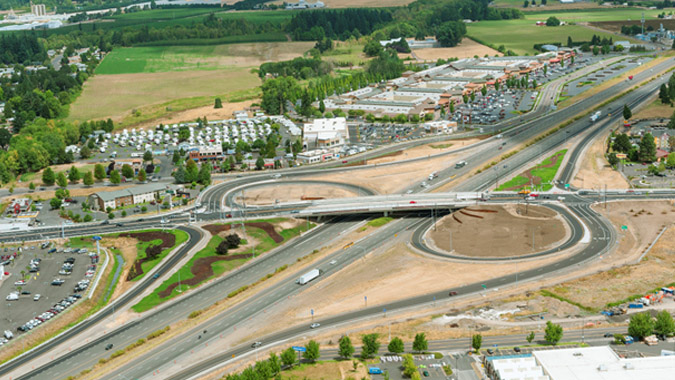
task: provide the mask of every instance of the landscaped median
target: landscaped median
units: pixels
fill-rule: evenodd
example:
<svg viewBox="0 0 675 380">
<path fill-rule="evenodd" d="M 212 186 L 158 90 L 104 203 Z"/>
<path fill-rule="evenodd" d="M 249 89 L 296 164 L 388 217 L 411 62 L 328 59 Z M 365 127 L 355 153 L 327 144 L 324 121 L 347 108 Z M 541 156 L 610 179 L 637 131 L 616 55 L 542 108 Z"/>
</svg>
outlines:
<svg viewBox="0 0 675 380">
<path fill-rule="evenodd" d="M 181 292 L 198 286 L 205 282 L 240 266 L 252 258 L 268 251 L 314 227 L 314 224 L 299 220 L 280 218 L 257 220 L 244 223 L 233 223 L 205 225 L 203 228 L 210 232 L 212 236 L 205 248 L 198 252 L 180 269 L 132 308 L 136 312 L 146 311 L 176 296 Z M 239 244 L 231 244 L 224 254 L 219 248 L 223 242 L 229 243 L 228 236 L 235 235 L 241 238 Z"/>
<path fill-rule="evenodd" d="M 529 169 L 508 181 L 500 186 L 496 191 L 517 191 L 525 189 L 533 190 L 538 188 L 542 191 L 548 191 L 553 187 L 552 182 L 562 162 L 567 149 L 563 149 L 550 156 L 533 168 Z"/>
</svg>

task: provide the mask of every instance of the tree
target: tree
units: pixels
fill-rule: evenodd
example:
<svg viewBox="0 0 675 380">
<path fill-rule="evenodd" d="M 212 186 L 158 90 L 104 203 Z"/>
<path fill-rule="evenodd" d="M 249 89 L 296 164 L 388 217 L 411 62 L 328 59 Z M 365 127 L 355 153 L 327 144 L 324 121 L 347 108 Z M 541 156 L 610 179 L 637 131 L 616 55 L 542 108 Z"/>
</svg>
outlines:
<svg viewBox="0 0 675 380">
<path fill-rule="evenodd" d="M 85 146 L 81 148 L 80 153 L 80 158 L 85 159 L 87 159 L 91 157 L 91 149 L 87 146 Z"/>
<path fill-rule="evenodd" d="M 675 152 L 669 154 L 666 161 L 665 166 L 672 169 L 673 168 L 675 168 Z"/>
<path fill-rule="evenodd" d="M 319 104 L 319 110 L 321 113 L 322 114 L 324 113 L 326 108 L 323 100 L 321 100 Z"/>
<path fill-rule="evenodd" d="M 110 183 L 113 184 L 119 184 L 121 181 L 120 173 L 116 170 L 112 170 L 110 173 Z"/>
<path fill-rule="evenodd" d="M 143 155 L 143 161 L 145 162 L 152 161 L 153 159 L 153 155 L 151 151 L 145 151 Z"/>
<path fill-rule="evenodd" d="M 216 248 L 216 253 L 219 255 L 226 255 L 228 252 L 228 243 L 224 240 L 220 242 Z"/>
<path fill-rule="evenodd" d="M 147 174 L 145 170 L 146 169 L 141 168 L 137 176 L 137 179 L 141 182 L 145 182 L 147 179 Z"/>
<path fill-rule="evenodd" d="M 316 341 L 312 340 L 310 340 L 305 346 L 305 351 L 303 354 L 303 358 L 311 362 L 314 362 L 319 358 L 320 354 L 320 349 L 319 345 Z"/>
<path fill-rule="evenodd" d="M 670 104 L 672 101 L 670 94 L 666 85 L 667 84 L 662 84 L 660 87 L 659 94 L 659 98 L 662 104 Z"/>
<path fill-rule="evenodd" d="M 59 172 L 56 177 L 56 182 L 59 187 L 63 188 L 67 187 L 68 183 L 66 176 L 63 172 Z"/>
<path fill-rule="evenodd" d="M 404 376 L 412 378 L 412 377 L 416 372 L 417 374 L 417 367 L 414 363 L 414 360 L 411 354 L 405 354 L 407 355 L 403 355 L 403 372 Z"/>
<path fill-rule="evenodd" d="M 223 108 L 222 102 L 221 98 L 217 97 L 216 96 L 215 101 L 214 108 L 217 109 Z"/>
<path fill-rule="evenodd" d="M 654 331 L 657 335 L 666 336 L 672 336 L 675 332 L 675 323 L 670 313 L 666 310 L 663 310 L 657 314 L 655 323 L 654 324 Z"/>
<path fill-rule="evenodd" d="M 271 372 L 273 376 L 277 374 L 281 371 L 281 364 L 280 359 L 275 352 L 271 352 L 268 360 L 270 367 Z"/>
<path fill-rule="evenodd" d="M 47 167 L 43 172 L 42 177 L 42 181 L 45 185 L 49 186 L 54 185 L 55 181 L 55 175 L 53 171 L 50 167 Z"/>
<path fill-rule="evenodd" d="M 297 359 L 297 357 L 296 353 L 292 347 L 288 348 L 282 352 L 281 357 L 281 361 L 284 366 L 288 367 L 292 367 L 295 363 Z"/>
<path fill-rule="evenodd" d="M 630 320 L 628 328 L 628 334 L 635 338 L 637 340 L 642 340 L 643 338 L 652 334 L 654 329 L 654 323 L 651 316 L 650 312 L 642 312 L 633 315 Z"/>
<path fill-rule="evenodd" d="M 172 162 L 173 164 L 177 164 L 181 159 L 181 155 L 180 154 L 177 150 L 173 152 Z"/>
<path fill-rule="evenodd" d="M 619 163 L 619 159 L 617 157 L 615 153 L 610 153 L 608 156 L 608 163 L 613 167 L 614 167 Z"/>
<path fill-rule="evenodd" d="M 362 357 L 365 359 L 369 358 L 373 356 L 378 352 L 380 345 L 378 338 L 379 337 L 377 333 L 367 334 L 362 337 Z"/>
<path fill-rule="evenodd" d="M 624 120 L 628 120 L 632 117 L 632 113 L 629 107 L 625 104 L 623 108 L 623 114 Z"/>
<path fill-rule="evenodd" d="M 529 344 L 533 342 L 531 341 L 533 341 L 535 337 L 535 333 L 533 331 L 531 332 L 527 335 L 526 339 L 528 343 Z"/>
<path fill-rule="evenodd" d="M 204 163 L 201 167 L 199 171 L 198 178 L 198 182 L 204 186 L 208 186 L 211 182 L 211 171 L 212 169 L 210 164 L 209 164 Z"/>
<path fill-rule="evenodd" d="M 481 89 L 481 93 L 484 97 L 487 93 L 487 87 L 484 85 Z"/>
<path fill-rule="evenodd" d="M 404 352 L 404 344 L 401 338 L 397 337 L 394 337 L 391 341 L 388 346 L 388 350 L 389 352 L 399 354 Z"/>
<path fill-rule="evenodd" d="M 383 50 L 383 48 L 381 44 L 377 40 L 373 39 L 372 39 L 368 41 L 364 47 L 363 52 L 369 57 L 374 57 L 379 56 L 379 55 Z"/>
<path fill-rule="evenodd" d="M 241 238 L 235 233 L 229 235 L 225 238 L 225 242 L 227 242 L 227 244 L 228 248 L 233 249 L 234 249 L 238 248 L 241 243 Z"/>
<path fill-rule="evenodd" d="M 566 47 L 572 48 L 573 46 L 573 41 L 571 37 L 572 36 L 568 36 L 567 43 Z"/>
<path fill-rule="evenodd" d="M 529 6 L 529 2 L 528 0 L 524 0 L 523 7 L 523 8 L 527 8 Z"/>
<path fill-rule="evenodd" d="M 264 159 L 260 156 L 259 156 L 256 161 L 255 164 L 256 170 L 262 170 L 264 167 L 264 163 L 265 165 Z"/>
<path fill-rule="evenodd" d="M 121 171 L 123 176 L 128 179 L 130 179 L 134 177 L 135 175 L 133 168 L 129 165 L 128 164 L 124 164 L 122 167 Z"/>
<path fill-rule="evenodd" d="M 102 181 L 106 176 L 105 168 L 100 164 L 96 164 L 94 168 L 94 176 L 97 181 Z"/>
<path fill-rule="evenodd" d="M 623 334 L 615 333 L 614 336 L 614 344 L 617 345 L 621 345 L 626 343 L 625 337 Z"/>
<path fill-rule="evenodd" d="M 199 168 L 196 163 L 196 162 L 192 160 L 188 160 L 185 166 L 185 182 L 188 183 L 197 182 L 199 178 Z"/>
<path fill-rule="evenodd" d="M 643 162 L 653 162 L 656 158 L 656 147 L 652 133 L 646 133 L 642 138 L 639 145 L 639 160 Z"/>
<path fill-rule="evenodd" d="M 78 183 L 81 178 L 81 175 L 79 171 L 75 166 L 71 166 L 71 167 L 68 173 L 68 180 L 72 183 Z"/>
<path fill-rule="evenodd" d="M 55 197 L 50 200 L 50 205 L 52 209 L 58 209 L 61 207 L 62 201 L 61 199 Z"/>
<path fill-rule="evenodd" d="M 561 21 L 554 16 L 550 16 L 546 21 L 546 26 L 559 26 Z"/>
<path fill-rule="evenodd" d="M 345 335 L 340 338 L 339 343 L 339 348 L 338 352 L 341 357 L 347 359 L 351 358 L 355 350 L 351 342 L 350 338 L 346 335 Z"/>
<path fill-rule="evenodd" d="M 625 153 L 629 152 L 632 147 L 632 145 L 630 141 L 630 139 L 627 134 L 623 133 L 618 135 L 617 135 L 614 141 L 613 145 L 613 149 L 619 152 Z"/>
<path fill-rule="evenodd" d="M 562 338 L 563 334 L 563 329 L 561 325 L 555 324 L 550 321 L 547 321 L 544 339 L 549 343 L 553 345 L 557 344 Z"/>
<path fill-rule="evenodd" d="M 83 219 L 84 223 L 91 222 L 93 218 L 92 215 L 88 214 L 86 214 Z"/>
<path fill-rule="evenodd" d="M 186 172 L 185 167 L 181 165 L 177 169 L 172 175 L 173 175 L 176 183 L 186 183 Z"/>
<path fill-rule="evenodd" d="M 428 343 L 426 338 L 425 333 L 417 333 L 414 339 L 413 346 L 413 351 L 419 352 L 423 352 L 427 350 L 428 348 Z"/>
<path fill-rule="evenodd" d="M 29 185 L 29 190 L 35 190 L 36 186 L 35 186 L 34 182 L 30 182 Z"/>
<path fill-rule="evenodd" d="M 447 21 L 440 25 L 436 30 L 436 38 L 439 43 L 442 47 L 453 47 L 457 45 L 462 39 L 466 33 L 466 25 L 461 21 Z"/>
<path fill-rule="evenodd" d="M 85 186 L 92 186 L 94 183 L 94 179 L 93 175 L 91 171 L 87 171 L 89 172 L 86 172 L 83 178 L 83 182 Z"/>
<path fill-rule="evenodd" d="M 476 334 L 472 336 L 472 346 L 477 353 L 480 348 L 481 348 L 482 342 L 482 335 L 480 334 Z"/>
</svg>

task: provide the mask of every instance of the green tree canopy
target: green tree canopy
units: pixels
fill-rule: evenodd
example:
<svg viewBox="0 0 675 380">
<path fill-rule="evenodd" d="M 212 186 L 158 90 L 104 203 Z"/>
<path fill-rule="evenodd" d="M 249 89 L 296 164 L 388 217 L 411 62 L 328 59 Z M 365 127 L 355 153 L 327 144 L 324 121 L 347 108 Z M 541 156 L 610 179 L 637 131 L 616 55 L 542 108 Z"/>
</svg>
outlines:
<svg viewBox="0 0 675 380">
<path fill-rule="evenodd" d="M 347 359 L 351 358 L 355 350 L 353 346 L 349 337 L 349 336 L 345 335 L 339 339 L 339 348 L 338 352 L 341 357 Z"/>
<path fill-rule="evenodd" d="M 642 340 L 643 338 L 652 334 L 654 329 L 654 323 L 652 318 L 649 312 L 642 312 L 633 315 L 630 319 L 628 329 L 628 334 L 637 340 Z"/>
<path fill-rule="evenodd" d="M 389 352 L 399 354 L 404 352 L 404 343 L 401 338 L 397 337 L 394 337 L 390 342 L 388 346 L 388 350 Z"/>
<path fill-rule="evenodd" d="M 555 324 L 550 321 L 547 321 L 544 339 L 549 343 L 554 345 L 558 343 L 562 338 L 563 334 L 563 329 L 561 325 Z"/>
</svg>

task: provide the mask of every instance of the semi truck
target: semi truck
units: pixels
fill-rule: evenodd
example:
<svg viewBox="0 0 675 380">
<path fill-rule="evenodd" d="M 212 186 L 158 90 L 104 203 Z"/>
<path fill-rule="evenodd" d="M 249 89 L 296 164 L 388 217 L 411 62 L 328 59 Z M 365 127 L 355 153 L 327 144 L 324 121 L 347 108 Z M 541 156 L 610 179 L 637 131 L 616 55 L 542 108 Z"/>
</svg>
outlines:
<svg viewBox="0 0 675 380">
<path fill-rule="evenodd" d="M 296 284 L 303 285 L 304 285 L 318 277 L 319 277 L 320 273 L 319 269 L 312 269 L 312 270 L 306 273 L 300 277 L 296 280 Z"/>
<path fill-rule="evenodd" d="M 602 112 L 598 111 L 591 116 L 590 117 L 590 121 L 592 122 L 596 122 L 600 117 Z"/>
</svg>

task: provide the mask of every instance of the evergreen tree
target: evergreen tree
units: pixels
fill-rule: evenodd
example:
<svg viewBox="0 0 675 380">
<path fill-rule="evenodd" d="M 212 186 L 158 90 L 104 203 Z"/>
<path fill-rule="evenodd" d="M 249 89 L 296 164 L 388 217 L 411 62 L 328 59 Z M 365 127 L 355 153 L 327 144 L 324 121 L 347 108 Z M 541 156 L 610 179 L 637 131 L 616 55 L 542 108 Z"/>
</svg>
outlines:
<svg viewBox="0 0 675 380">
<path fill-rule="evenodd" d="M 53 171 L 50 167 L 47 167 L 43 172 L 42 177 L 42 181 L 45 185 L 49 186 L 54 185 L 55 181 L 55 175 Z"/>
<path fill-rule="evenodd" d="M 71 166 L 71 167 L 68 173 L 68 180 L 72 183 L 78 183 L 81 178 L 81 175 L 79 171 L 75 166 Z"/>
<path fill-rule="evenodd" d="M 93 175 L 91 171 L 87 171 L 89 172 L 86 172 L 83 178 L 83 182 L 85 186 L 92 186 L 94 183 L 94 179 Z"/>
<path fill-rule="evenodd" d="M 349 336 L 345 335 L 339 339 L 339 355 L 344 358 L 347 359 L 351 358 L 354 352 L 355 351 L 350 339 Z"/>
<path fill-rule="evenodd" d="M 223 108 L 222 102 L 221 98 L 217 97 L 216 96 L 215 101 L 214 108 L 217 109 Z"/>
<path fill-rule="evenodd" d="M 212 168 L 210 164 L 209 164 L 204 163 L 201 167 L 199 171 L 198 178 L 198 182 L 204 186 L 208 186 L 211 182 L 211 174 Z"/>
<path fill-rule="evenodd" d="M 623 108 L 623 114 L 624 120 L 628 120 L 632 117 L 632 113 L 629 107 L 625 104 Z"/>
<path fill-rule="evenodd" d="M 646 133 L 642 138 L 639 145 L 639 160 L 643 162 L 653 162 L 656 158 L 656 147 L 652 133 Z"/>
<path fill-rule="evenodd" d="M 63 172 L 59 172 L 56 177 L 56 182 L 58 186 L 62 188 L 66 188 L 68 184 L 68 182 L 66 176 Z"/>
<path fill-rule="evenodd" d="M 197 182 L 199 179 L 199 169 L 195 161 L 193 160 L 188 160 L 186 164 L 185 178 L 185 182 L 188 183 Z"/>
</svg>

